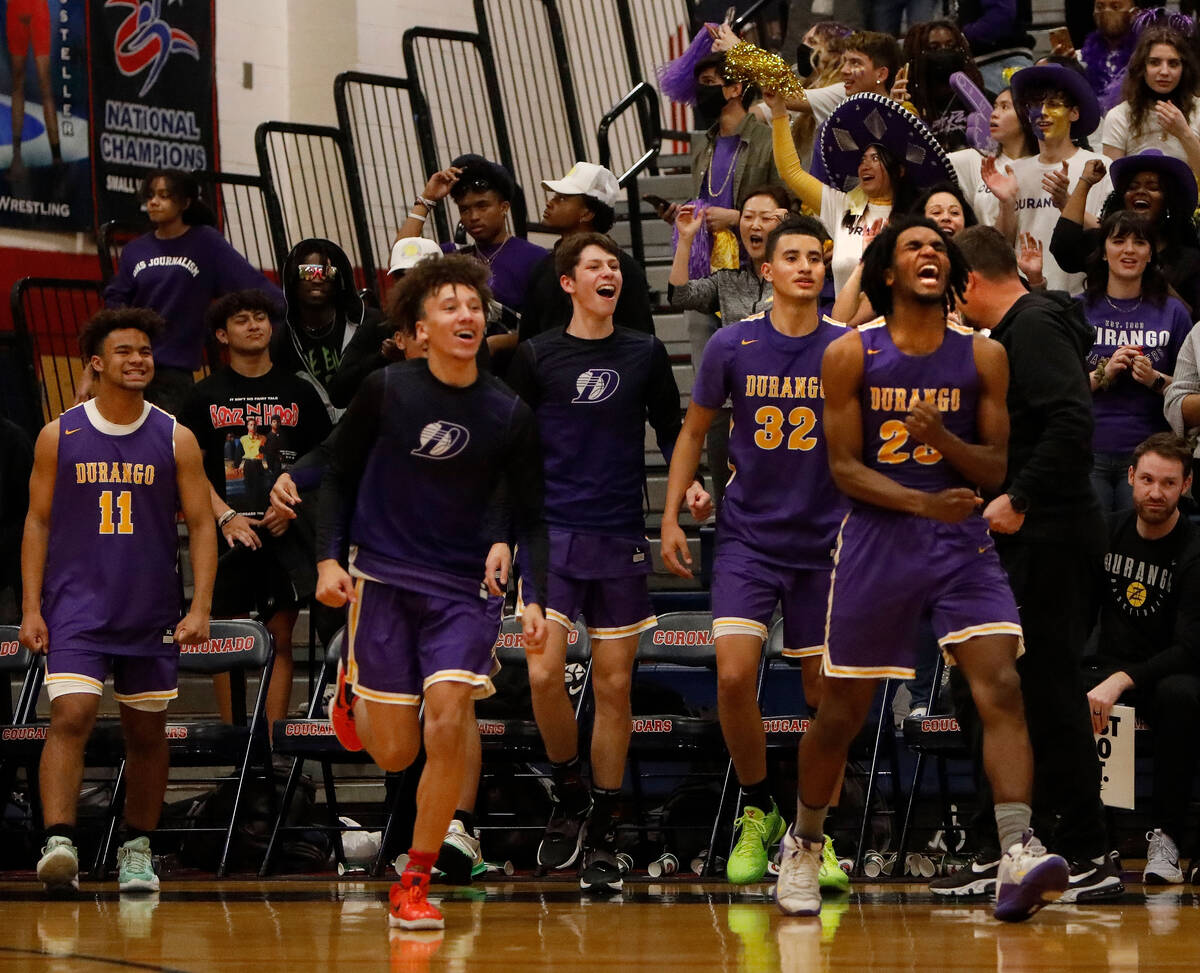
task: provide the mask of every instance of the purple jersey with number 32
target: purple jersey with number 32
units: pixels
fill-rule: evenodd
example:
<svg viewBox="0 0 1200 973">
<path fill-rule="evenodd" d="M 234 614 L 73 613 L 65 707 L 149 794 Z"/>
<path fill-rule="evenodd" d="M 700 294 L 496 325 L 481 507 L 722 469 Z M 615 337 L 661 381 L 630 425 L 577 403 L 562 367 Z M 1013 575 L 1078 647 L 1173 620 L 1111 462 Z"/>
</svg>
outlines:
<svg viewBox="0 0 1200 973">
<path fill-rule="evenodd" d="M 59 421 L 58 457 L 43 595 L 43 613 L 49 632 L 51 650 L 66 643 L 85 643 L 120 655 L 123 641 L 173 626 L 180 618 L 181 591 L 177 565 L 178 539 L 176 517 L 179 507 L 174 450 L 175 419 L 167 413 L 147 403 L 141 419 L 127 426 L 116 426 L 101 417 L 93 400 L 64 412 Z"/>
<path fill-rule="evenodd" d="M 980 382 L 974 356 L 974 331 L 948 324 L 938 350 L 923 356 L 908 355 L 896 347 L 882 318 L 859 328 L 864 353 L 862 385 L 863 463 L 906 487 L 932 493 L 955 487 L 975 488 L 935 450 L 911 439 L 904 424 L 911 402 L 923 399 L 937 406 L 946 429 L 967 443 L 978 443 L 977 414 Z"/>
<path fill-rule="evenodd" d="M 716 410 L 730 399 L 732 406 L 729 446 L 730 477 L 718 521 L 718 547 L 722 552 L 733 549 L 784 567 L 828 567 L 838 526 L 848 508 L 846 499 L 836 488 L 831 477 L 823 425 L 823 392 L 820 376 L 823 353 L 831 342 L 847 332 L 844 327 L 823 320 L 813 333 L 798 338 L 782 334 L 773 327 L 768 311 L 717 331 L 708 342 L 693 385 L 692 398 L 700 406 Z"/>
</svg>

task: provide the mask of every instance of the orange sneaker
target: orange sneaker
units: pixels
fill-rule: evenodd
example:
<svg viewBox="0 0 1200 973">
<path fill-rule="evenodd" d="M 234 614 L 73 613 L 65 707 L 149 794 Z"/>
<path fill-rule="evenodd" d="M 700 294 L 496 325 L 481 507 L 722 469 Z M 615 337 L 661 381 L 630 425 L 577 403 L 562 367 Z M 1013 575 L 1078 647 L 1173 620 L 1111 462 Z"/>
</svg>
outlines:
<svg viewBox="0 0 1200 973">
<path fill-rule="evenodd" d="M 405 870 L 402 874 L 399 882 L 392 885 L 389 895 L 390 906 L 389 919 L 390 926 L 411 930 L 434 929 L 444 929 L 444 915 L 426 899 L 430 878 L 428 873 Z"/>
<path fill-rule="evenodd" d="M 328 714 L 335 736 L 344 749 L 353 752 L 362 751 L 363 745 L 356 730 L 353 712 L 354 692 L 346 680 L 344 663 L 339 659 L 337 674 L 336 691 L 329 703 Z"/>
</svg>

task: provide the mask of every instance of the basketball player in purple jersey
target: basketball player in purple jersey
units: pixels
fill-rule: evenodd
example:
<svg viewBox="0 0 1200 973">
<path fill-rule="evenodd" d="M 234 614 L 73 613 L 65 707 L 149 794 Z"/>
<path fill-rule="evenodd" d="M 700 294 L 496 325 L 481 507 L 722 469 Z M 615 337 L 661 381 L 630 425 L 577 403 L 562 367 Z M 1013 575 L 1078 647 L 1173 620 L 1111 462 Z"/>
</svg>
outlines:
<svg viewBox="0 0 1200 973">
<path fill-rule="evenodd" d="M 426 759 L 417 794 L 417 812 L 408 864 L 390 893 L 389 924 L 404 929 L 441 929 L 444 916 L 426 897 L 431 874 L 463 785 L 465 741 L 474 730 L 473 698 L 490 695 L 492 662 L 511 557 L 508 543 L 509 509 L 522 545 L 531 552 L 532 571 L 544 588 L 547 544 L 542 516 L 542 463 L 535 420 L 528 407 L 497 379 L 478 371 L 475 357 L 486 328 L 487 268 L 471 258 L 455 255 L 420 263 L 405 276 L 389 307 L 394 320 L 415 322 L 416 339 L 427 345 L 427 357 L 398 362 L 368 376 L 348 410 L 321 486 L 317 598 L 335 608 L 350 602 L 346 659 L 341 663 L 330 717 L 339 739 L 349 750 L 365 749 L 385 771 L 399 772 L 411 764 L 424 744 Z M 522 619 L 525 644 L 536 652 L 545 644 L 547 625 L 539 603 L 525 606 Z M 423 732 L 418 713 L 424 699 Z"/>
<path fill-rule="evenodd" d="M 95 374 L 95 398 L 70 409 L 43 428 L 38 437 L 22 551 L 24 598 L 20 639 L 31 651 L 46 654 L 46 686 L 51 702 L 50 722 L 40 765 L 40 790 L 47 836 L 37 874 L 50 891 L 78 887 L 78 853 L 73 841 L 85 745 L 95 720 L 105 678 L 111 671 L 125 739 L 128 783 L 125 810 L 127 838 L 118 851 L 120 890 L 157 890 L 160 882 L 152 867 L 149 837 L 157 824 L 164 797 L 169 762 L 165 731 L 167 702 L 177 696 L 178 646 L 207 640 L 217 553 L 207 483 L 196 438 L 170 415 L 144 401 L 143 392 L 155 375 L 150 345 L 164 323 L 148 308 L 99 311 L 84 327 L 80 340 L 84 357 Z M 188 527 L 195 596 L 182 620 L 176 516 L 181 509 Z"/>
<path fill-rule="evenodd" d="M 963 294 L 968 270 L 958 251 L 928 219 L 911 217 L 888 225 L 864 255 L 863 291 L 884 317 L 836 340 L 822 362 L 826 436 L 833 479 L 853 503 L 839 533 L 831 584 L 823 666 L 825 675 L 820 711 L 800 744 L 798 817 L 784 838 L 776 900 L 791 915 L 818 915 L 821 903 L 818 884 L 824 817 L 851 741 L 866 719 L 880 678 L 913 678 L 919 619 L 928 612 L 946 660 L 957 665 L 970 685 L 984 728 L 986 770 L 996 794 L 995 814 L 1005 856 L 999 869 L 995 916 L 1010 921 L 1024 920 L 1067 888 L 1068 863 L 1048 853 L 1030 831 L 1032 760 L 1015 661 L 1022 649 L 1017 607 L 983 520 L 975 487 L 995 490 L 1004 481 L 1008 432 L 1006 355 L 997 343 L 946 322 L 947 296 Z"/>
<path fill-rule="evenodd" d="M 777 604 L 782 604 L 785 655 L 800 661 L 808 704 L 819 702 L 820 674 L 833 545 L 848 504 L 830 476 L 822 422 L 821 361 L 824 350 L 846 330 L 819 317 L 819 300 L 825 276 L 824 247 L 829 235 L 815 218 L 791 218 L 773 229 L 767 238 L 763 276 L 773 287 L 771 310 L 717 331 L 706 347 L 692 390 L 692 399 L 673 455 L 662 524 L 662 558 L 672 572 L 689 578 L 691 559 L 677 513 L 697 466 L 708 429 L 727 400 L 731 402 L 730 467 L 733 472 L 719 514 L 712 591 L 713 629 L 717 654 L 719 717 L 745 801 L 739 838 L 728 861 L 727 876 L 735 885 L 760 881 L 766 873 L 770 848 L 786 829 L 767 779 L 766 742 L 757 696 L 757 673 L 769 622 Z M 821 884 L 845 890 L 849 885 L 826 838 Z"/>
<path fill-rule="evenodd" d="M 565 868 L 579 860 L 580 887 L 583 891 L 614 892 L 623 888 L 615 850 L 617 812 L 631 729 L 630 683 L 639 634 L 657 625 L 645 578 L 652 566 L 642 507 L 645 425 L 648 420 L 668 461 L 680 427 L 679 394 L 664 345 L 652 336 L 623 327 L 613 320 L 622 285 L 618 248 L 603 234 L 583 233 L 565 239 L 554 253 L 562 287 L 570 296 L 574 313 L 566 329 L 546 331 L 520 344 L 508 372 L 508 382 L 536 412 L 545 458 L 546 512 L 551 547 L 549 589 L 537 587 L 525 571 L 521 583 L 521 597 L 543 596 L 551 632 L 545 651 L 528 653 L 534 714 L 552 766 L 556 799 L 537 857 L 542 869 Z M 564 683 L 567 637 L 580 613 L 585 617 L 592 645 L 592 683 L 596 706 L 591 751 L 592 792 L 582 783 L 575 714 Z"/>
</svg>

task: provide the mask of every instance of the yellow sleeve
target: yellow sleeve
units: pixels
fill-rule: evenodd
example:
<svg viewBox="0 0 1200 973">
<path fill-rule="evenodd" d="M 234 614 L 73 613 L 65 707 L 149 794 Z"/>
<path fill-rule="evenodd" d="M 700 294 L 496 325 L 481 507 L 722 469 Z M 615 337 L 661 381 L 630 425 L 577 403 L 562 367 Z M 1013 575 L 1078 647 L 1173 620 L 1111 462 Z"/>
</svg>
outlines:
<svg viewBox="0 0 1200 973">
<path fill-rule="evenodd" d="M 786 115 L 772 119 L 773 148 L 775 164 L 788 189 L 794 193 L 804 205 L 820 214 L 822 194 L 825 185 L 803 169 L 798 157 L 790 128 L 790 120 Z"/>
</svg>

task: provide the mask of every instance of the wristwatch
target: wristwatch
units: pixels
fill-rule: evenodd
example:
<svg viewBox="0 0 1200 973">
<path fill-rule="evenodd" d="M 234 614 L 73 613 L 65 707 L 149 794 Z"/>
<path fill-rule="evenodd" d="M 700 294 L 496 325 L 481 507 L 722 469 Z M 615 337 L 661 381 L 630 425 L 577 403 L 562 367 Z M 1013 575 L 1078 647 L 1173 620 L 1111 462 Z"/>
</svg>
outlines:
<svg viewBox="0 0 1200 973">
<path fill-rule="evenodd" d="M 1160 374 L 1156 376 L 1154 381 L 1150 387 L 1153 392 L 1157 393 L 1161 393 L 1166 384 L 1166 377 Z"/>
<path fill-rule="evenodd" d="M 1030 505 L 1028 498 L 1021 495 L 1010 492 L 1007 495 L 1010 501 L 1010 504 L 1015 513 L 1023 515 L 1027 513 Z"/>
</svg>

